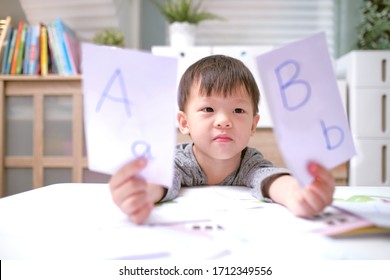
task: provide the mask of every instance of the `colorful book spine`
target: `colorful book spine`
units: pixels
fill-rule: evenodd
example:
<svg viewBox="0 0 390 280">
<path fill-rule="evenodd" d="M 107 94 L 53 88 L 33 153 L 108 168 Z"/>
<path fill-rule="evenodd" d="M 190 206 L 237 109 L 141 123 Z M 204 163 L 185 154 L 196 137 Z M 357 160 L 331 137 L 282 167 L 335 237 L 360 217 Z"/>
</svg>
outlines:
<svg viewBox="0 0 390 280">
<path fill-rule="evenodd" d="M 15 45 L 18 31 L 15 27 L 15 29 L 13 29 L 11 43 L 10 47 L 7 61 L 6 72 L 5 74 L 9 74 L 11 73 L 11 69 L 12 65 L 13 57 L 15 49 Z"/>
<path fill-rule="evenodd" d="M 49 66 L 48 49 L 47 31 L 47 27 L 44 25 L 42 25 L 40 31 L 40 65 L 41 75 L 48 75 L 48 64 Z"/>
<path fill-rule="evenodd" d="M 22 74 L 23 60 L 25 48 L 25 44 L 26 36 L 27 25 L 25 24 L 24 24 L 22 29 L 22 33 L 20 39 L 19 50 L 17 60 L 17 62 L 15 74 Z"/>
<path fill-rule="evenodd" d="M 66 45 L 67 52 L 69 56 L 69 60 L 71 68 L 72 74 L 76 74 L 80 73 L 79 64 L 80 45 L 74 33 L 70 28 L 65 25 L 64 26 L 64 38 Z"/>
<path fill-rule="evenodd" d="M 5 48 L 2 59 L 2 66 L 1 73 L 3 74 L 7 74 L 6 72 L 8 57 L 10 50 L 12 38 L 13 28 L 10 26 L 7 31 L 7 33 L 5 43 Z"/>
<path fill-rule="evenodd" d="M 27 75 L 28 73 L 29 75 L 29 61 L 31 45 L 31 39 L 32 27 L 33 26 L 30 25 L 26 26 L 26 38 L 24 55 L 23 62 L 23 74 Z"/>
<path fill-rule="evenodd" d="M 32 26 L 31 39 L 30 48 L 29 69 L 29 73 L 30 75 L 34 75 L 38 73 L 38 65 L 40 49 L 39 47 L 40 39 L 40 26 L 41 25 L 37 24 Z"/>
<path fill-rule="evenodd" d="M 54 63 L 55 66 L 58 74 L 62 75 L 64 70 L 63 69 L 62 61 L 59 48 L 57 41 L 56 27 L 54 23 L 50 23 L 47 25 L 48 31 L 49 41 L 49 45 L 52 51 Z"/>
<path fill-rule="evenodd" d="M 65 41 L 64 36 L 64 25 L 61 19 L 56 19 L 55 22 L 56 27 L 57 31 L 57 36 L 59 48 L 61 52 L 62 53 L 61 58 L 63 58 L 63 65 L 64 69 L 63 74 L 66 75 L 72 75 L 72 71 L 71 66 L 69 55 L 67 50 Z"/>
<path fill-rule="evenodd" d="M 20 49 L 20 45 L 21 37 L 23 32 L 24 22 L 22 21 L 20 21 L 18 27 L 17 35 L 15 44 L 13 57 L 12 60 L 12 64 L 10 74 L 16 74 L 16 70 L 17 66 L 18 57 Z"/>
<path fill-rule="evenodd" d="M 59 74 L 58 69 L 58 60 L 55 58 L 54 41 L 51 24 L 49 23 L 48 22 L 47 27 L 48 44 L 50 63 L 51 69 L 49 69 L 49 72 L 57 74 Z"/>
</svg>

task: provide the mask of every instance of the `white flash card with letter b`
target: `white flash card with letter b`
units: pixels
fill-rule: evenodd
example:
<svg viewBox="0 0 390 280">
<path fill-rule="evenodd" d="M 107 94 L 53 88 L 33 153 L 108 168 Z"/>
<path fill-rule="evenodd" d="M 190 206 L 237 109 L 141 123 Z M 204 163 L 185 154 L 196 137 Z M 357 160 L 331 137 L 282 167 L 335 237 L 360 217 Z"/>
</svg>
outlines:
<svg viewBox="0 0 390 280">
<path fill-rule="evenodd" d="M 172 183 L 174 154 L 176 140 L 175 119 L 177 59 L 156 56 L 146 52 L 83 43 L 82 48 L 82 55 L 84 106 L 85 126 L 89 168 L 94 171 L 110 174 L 114 173 L 124 164 L 138 157 L 148 157 L 148 165 L 141 174 L 147 181 L 169 187 Z"/>
<path fill-rule="evenodd" d="M 256 59 L 260 77 L 260 85 L 261 93 L 266 95 L 277 139 L 286 164 L 297 178 L 302 186 L 309 184 L 313 179 L 307 170 L 308 163 L 312 161 L 319 163 L 329 169 L 333 168 L 351 158 L 356 153 L 345 112 L 342 103 L 327 47 L 324 33 L 319 33 L 305 39 L 290 44 L 257 57 Z"/>
</svg>

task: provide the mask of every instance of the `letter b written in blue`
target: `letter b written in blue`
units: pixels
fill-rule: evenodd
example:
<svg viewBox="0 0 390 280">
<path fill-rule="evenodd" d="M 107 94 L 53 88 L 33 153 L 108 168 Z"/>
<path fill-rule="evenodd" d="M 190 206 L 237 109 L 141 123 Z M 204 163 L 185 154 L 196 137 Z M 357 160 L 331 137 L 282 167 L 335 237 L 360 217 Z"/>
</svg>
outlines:
<svg viewBox="0 0 390 280">
<path fill-rule="evenodd" d="M 297 79 L 300 73 L 300 68 L 299 63 L 293 60 L 288 60 L 279 65 L 275 70 L 276 75 L 279 87 L 283 105 L 287 110 L 292 111 L 296 110 L 303 106 L 307 103 L 310 98 L 311 94 L 311 89 L 310 84 L 306 81 L 301 79 Z M 284 79 L 287 75 L 282 73 L 291 72 L 292 67 L 293 73 L 290 78 Z"/>
<path fill-rule="evenodd" d="M 333 150 L 339 147 L 344 141 L 344 132 L 342 128 L 337 126 L 326 126 L 325 122 L 322 119 L 320 122 L 323 135 L 325 139 L 327 149 L 329 150 Z"/>
</svg>

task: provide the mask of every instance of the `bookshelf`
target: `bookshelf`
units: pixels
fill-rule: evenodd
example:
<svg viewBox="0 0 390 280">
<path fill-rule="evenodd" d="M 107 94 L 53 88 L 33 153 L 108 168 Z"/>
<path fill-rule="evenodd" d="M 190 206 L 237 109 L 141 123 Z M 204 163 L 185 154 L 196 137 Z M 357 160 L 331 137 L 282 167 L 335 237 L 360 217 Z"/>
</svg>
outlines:
<svg viewBox="0 0 390 280">
<path fill-rule="evenodd" d="M 0 58 L 0 107 L 2 120 L 0 127 L 0 135 L 2 142 L 0 146 L 1 161 L 0 166 L 0 197 L 14 194 L 54 183 L 69 182 L 107 182 L 108 176 L 91 172 L 87 168 L 87 163 L 83 137 L 82 99 L 80 70 L 79 43 L 73 31 L 59 18 L 47 23 L 31 24 L 21 21 L 11 26 L 11 17 L 6 17 L 6 24 L 2 24 Z"/>
<path fill-rule="evenodd" d="M 18 75 L 22 74 L 27 75 L 46 75 L 50 74 L 65 75 L 76 75 L 80 74 L 80 44 L 74 32 L 59 18 L 51 22 L 45 23 L 31 24 L 21 21 L 11 26 L 11 17 L 7 17 L 7 24 L 1 24 L 0 43 L 0 66 L 1 74 L 6 75 Z"/>
<path fill-rule="evenodd" d="M 50 75 L 46 76 L 14 75 L 0 75 L 0 113 L 2 117 L 0 128 L 0 138 L 2 142 L 0 149 L 0 177 L 2 182 L 0 190 L 0 197 L 56 183 L 69 182 L 108 182 L 109 176 L 88 171 L 86 154 L 84 144 L 81 76 L 66 76 Z"/>
</svg>

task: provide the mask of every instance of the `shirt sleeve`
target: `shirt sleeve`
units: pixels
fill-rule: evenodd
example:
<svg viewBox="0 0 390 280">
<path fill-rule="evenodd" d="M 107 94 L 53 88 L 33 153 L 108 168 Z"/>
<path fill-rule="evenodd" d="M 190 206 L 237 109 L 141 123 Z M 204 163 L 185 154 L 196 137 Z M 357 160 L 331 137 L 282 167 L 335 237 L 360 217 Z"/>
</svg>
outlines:
<svg viewBox="0 0 390 280">
<path fill-rule="evenodd" d="M 248 148 L 245 154 L 241 164 L 240 176 L 243 181 L 243 185 L 253 188 L 251 192 L 253 196 L 257 199 L 264 199 L 263 189 L 266 184 L 268 180 L 275 176 L 287 175 L 292 173 L 288 169 L 284 168 L 275 167 L 269 160 L 265 159 L 263 155 L 257 150 L 252 148 Z"/>
<path fill-rule="evenodd" d="M 166 194 L 161 201 L 165 201 L 175 199 L 179 194 L 180 190 L 182 186 L 197 186 L 206 184 L 207 180 L 205 175 L 197 163 L 192 151 L 192 143 L 186 143 L 184 144 L 180 144 L 176 146 L 174 168 L 174 176 L 171 188 L 168 189 Z"/>
<path fill-rule="evenodd" d="M 172 186 L 169 188 L 168 189 L 165 195 L 161 200 L 161 202 L 162 202 L 174 199 L 175 198 L 179 195 L 179 192 L 181 188 L 181 178 L 180 173 L 176 171 L 176 167 L 175 169 L 174 176 Z"/>
</svg>

